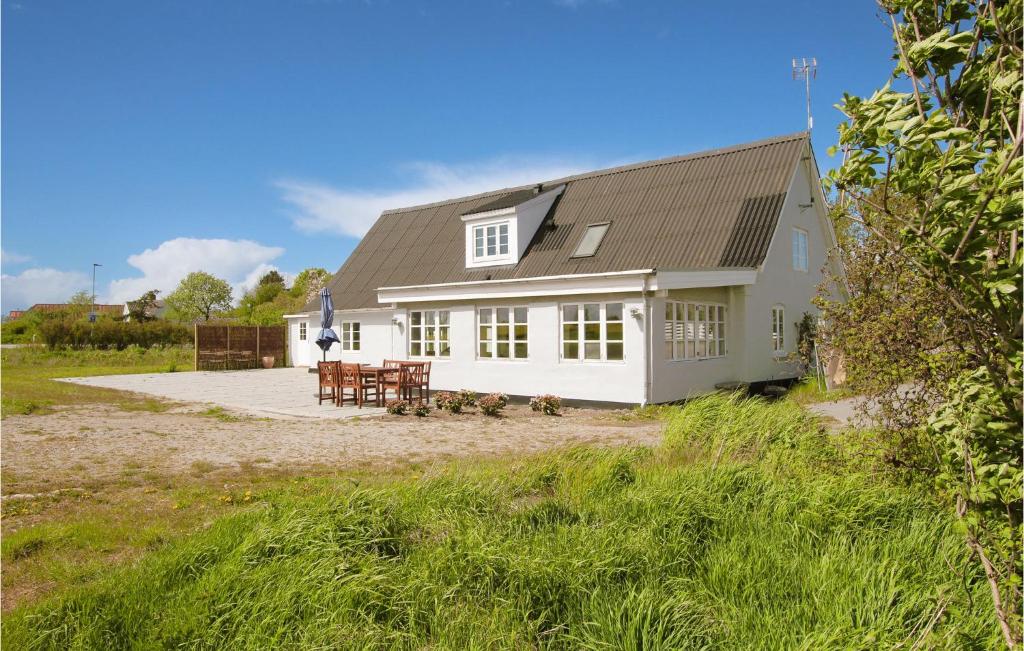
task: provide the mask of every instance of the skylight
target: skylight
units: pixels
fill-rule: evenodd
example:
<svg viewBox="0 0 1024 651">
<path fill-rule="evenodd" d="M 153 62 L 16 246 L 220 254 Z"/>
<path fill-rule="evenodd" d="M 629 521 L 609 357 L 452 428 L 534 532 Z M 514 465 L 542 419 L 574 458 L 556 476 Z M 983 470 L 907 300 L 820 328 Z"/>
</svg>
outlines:
<svg viewBox="0 0 1024 651">
<path fill-rule="evenodd" d="M 584 234 L 579 244 L 571 257 L 573 258 L 582 257 L 589 257 L 595 255 L 610 225 L 610 222 L 588 225 Z"/>
</svg>

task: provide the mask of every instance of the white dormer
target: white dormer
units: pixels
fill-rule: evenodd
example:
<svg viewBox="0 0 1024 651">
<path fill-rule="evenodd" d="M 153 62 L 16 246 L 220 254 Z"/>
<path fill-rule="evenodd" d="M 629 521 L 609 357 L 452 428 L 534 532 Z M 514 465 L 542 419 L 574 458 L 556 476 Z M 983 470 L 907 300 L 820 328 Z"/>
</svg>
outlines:
<svg viewBox="0 0 1024 651">
<path fill-rule="evenodd" d="M 513 193 L 481 207 L 477 212 L 466 214 L 461 217 L 465 225 L 465 254 L 466 268 L 476 268 L 517 264 L 555 200 L 565 188 L 564 184 L 543 192 L 539 186 L 534 192 L 528 191 Z"/>
</svg>

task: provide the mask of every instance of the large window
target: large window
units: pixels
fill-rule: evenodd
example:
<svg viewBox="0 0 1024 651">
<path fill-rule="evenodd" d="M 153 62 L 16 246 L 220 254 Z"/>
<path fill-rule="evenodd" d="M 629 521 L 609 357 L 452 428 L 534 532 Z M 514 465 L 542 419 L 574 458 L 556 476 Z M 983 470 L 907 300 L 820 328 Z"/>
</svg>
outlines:
<svg viewBox="0 0 1024 651">
<path fill-rule="evenodd" d="M 784 308 L 781 306 L 774 306 L 772 309 L 772 322 L 771 331 L 773 352 L 776 354 L 781 354 L 785 352 L 785 325 Z"/>
<path fill-rule="evenodd" d="M 620 361 L 624 359 L 623 338 L 623 303 L 582 303 L 561 305 L 562 360 L 601 361 Z"/>
<path fill-rule="evenodd" d="M 360 322 L 342 322 L 341 327 L 341 347 L 342 351 L 360 351 Z"/>
<path fill-rule="evenodd" d="M 507 221 L 502 223 L 476 226 L 473 228 L 474 250 L 474 260 L 480 260 L 502 257 L 509 255 L 509 225 Z"/>
<path fill-rule="evenodd" d="M 666 301 L 665 314 L 665 358 L 675 360 L 712 358 L 726 356 L 726 306 L 719 304 Z"/>
<path fill-rule="evenodd" d="M 301 341 L 307 341 L 307 322 L 300 322 L 298 332 L 300 342 Z"/>
<path fill-rule="evenodd" d="M 806 231 L 798 228 L 793 228 L 792 235 L 792 255 L 793 269 L 800 271 L 808 271 L 808 235 Z"/>
<path fill-rule="evenodd" d="M 415 357 L 450 357 L 449 334 L 450 330 L 449 321 L 449 312 L 445 310 L 410 311 L 409 343 L 409 355 Z"/>
<path fill-rule="evenodd" d="M 528 355 L 528 311 L 526 307 L 490 307 L 478 309 L 478 357 L 483 358 L 506 359 L 526 359 Z"/>
</svg>

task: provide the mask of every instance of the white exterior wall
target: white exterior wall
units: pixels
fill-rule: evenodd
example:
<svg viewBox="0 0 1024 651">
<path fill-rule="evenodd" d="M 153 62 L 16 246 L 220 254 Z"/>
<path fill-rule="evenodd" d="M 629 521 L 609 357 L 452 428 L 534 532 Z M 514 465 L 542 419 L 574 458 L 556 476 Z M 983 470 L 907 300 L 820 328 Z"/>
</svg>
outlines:
<svg viewBox="0 0 1024 651">
<path fill-rule="evenodd" d="M 778 226 L 755 285 L 742 288 L 746 296 L 746 368 L 743 374 L 750 381 L 792 378 L 798 375 L 797 364 L 773 354 L 771 332 L 771 310 L 774 305 L 782 305 L 784 309 L 784 342 L 786 355 L 797 351 L 798 324 L 805 312 L 817 315 L 818 309 L 811 303 L 823 278 L 822 270 L 827 262 L 826 254 L 831 244 L 825 213 L 819 194 L 809 182 L 812 160 L 799 161 L 782 210 Z M 808 235 L 808 272 L 794 270 L 792 262 L 792 227 L 802 228 Z"/>
<path fill-rule="evenodd" d="M 333 345 L 326 355 L 326 360 L 368 364 L 380 364 L 384 358 L 404 359 L 402 347 L 391 337 L 396 329 L 391 321 L 395 313 L 391 310 L 371 310 L 367 311 L 336 311 L 332 328 L 340 339 L 342 331 L 341 323 L 351 321 L 360 323 L 360 351 L 342 351 L 340 343 Z M 290 365 L 296 367 L 301 366 L 316 367 L 316 362 L 324 359 L 323 352 L 314 342 L 320 329 L 320 316 L 318 311 L 305 316 L 288 318 Z M 299 339 L 299 321 L 307 322 L 307 341 L 303 342 Z"/>
</svg>

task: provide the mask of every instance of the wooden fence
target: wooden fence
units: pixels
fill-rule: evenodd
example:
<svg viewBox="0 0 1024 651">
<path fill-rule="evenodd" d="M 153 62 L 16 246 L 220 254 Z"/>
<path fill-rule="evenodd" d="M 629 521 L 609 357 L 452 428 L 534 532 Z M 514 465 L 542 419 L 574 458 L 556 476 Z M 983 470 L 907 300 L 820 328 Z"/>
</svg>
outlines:
<svg viewBox="0 0 1024 651">
<path fill-rule="evenodd" d="M 194 334 L 195 342 L 195 370 L 221 370 L 255 368 L 262 367 L 262 358 L 268 356 L 274 356 L 274 367 L 283 367 L 286 363 L 286 326 L 196 325 Z"/>
</svg>

